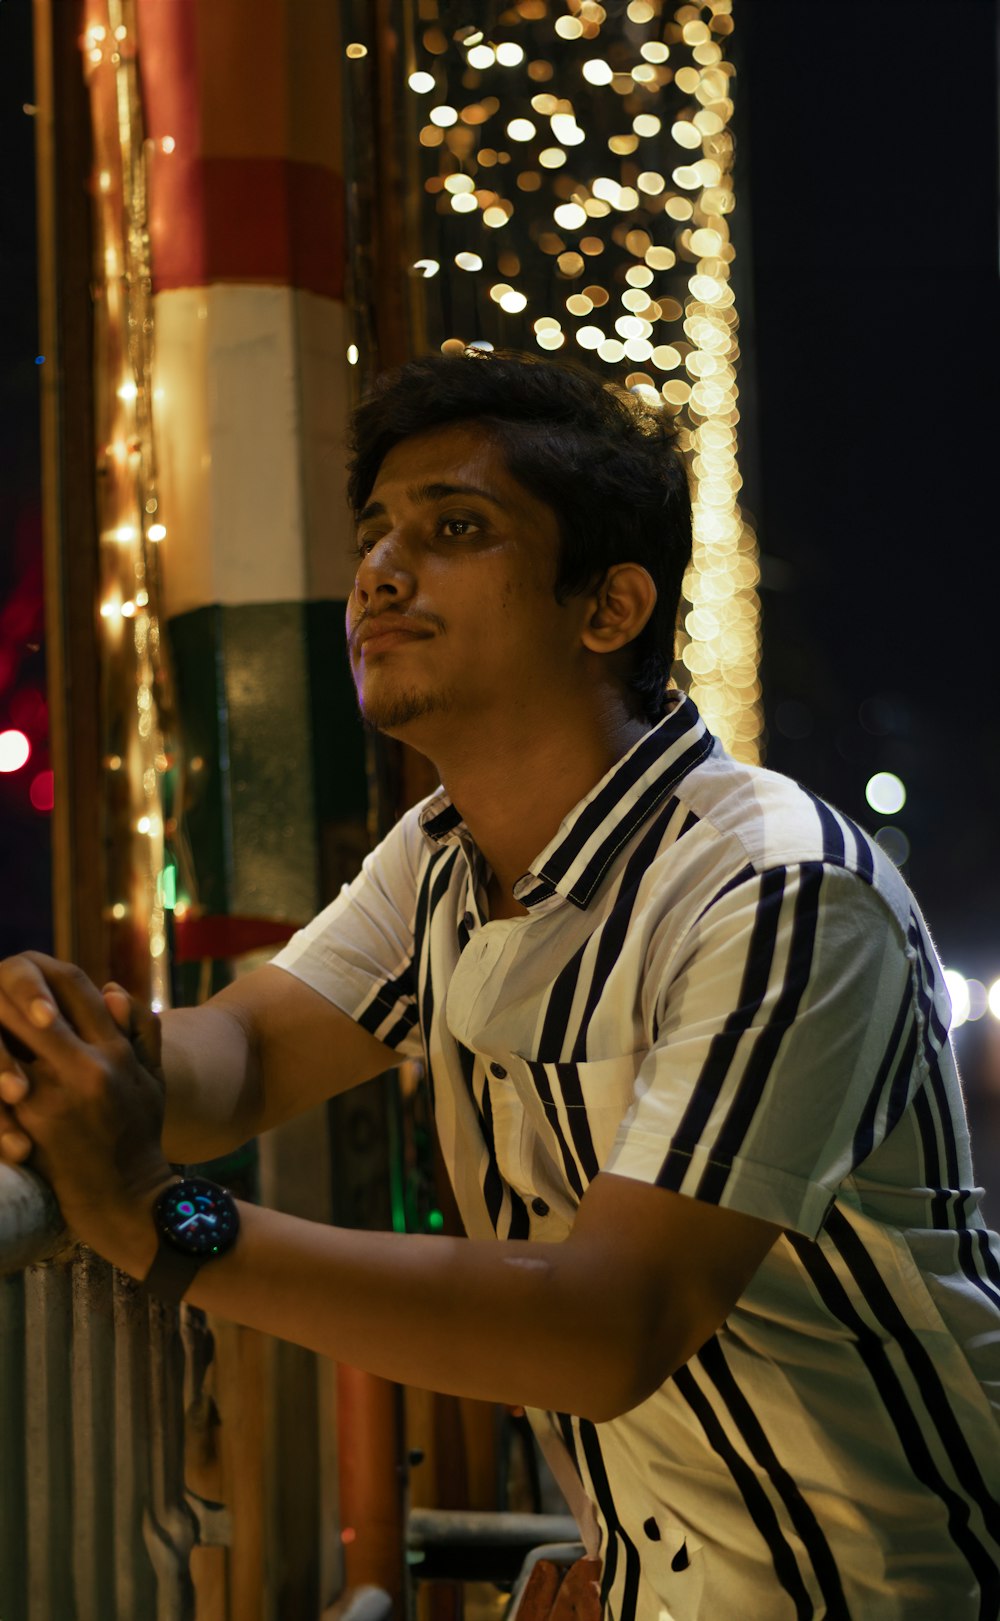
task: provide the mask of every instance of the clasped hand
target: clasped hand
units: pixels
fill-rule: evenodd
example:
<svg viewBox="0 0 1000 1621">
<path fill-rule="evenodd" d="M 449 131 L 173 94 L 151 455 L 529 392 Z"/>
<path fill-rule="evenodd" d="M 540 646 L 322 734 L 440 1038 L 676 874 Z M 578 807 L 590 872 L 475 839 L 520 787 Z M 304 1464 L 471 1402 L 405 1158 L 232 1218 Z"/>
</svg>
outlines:
<svg viewBox="0 0 1000 1621">
<path fill-rule="evenodd" d="M 0 1163 L 30 1163 L 51 1185 L 67 1224 L 76 1236 L 111 1258 L 119 1238 L 172 1173 L 160 1146 L 164 1112 L 164 1085 L 159 1053 L 159 1023 L 154 1015 L 137 1016 L 130 998 L 118 987 L 107 987 L 103 995 L 80 969 L 33 951 L 0 961 Z"/>
</svg>

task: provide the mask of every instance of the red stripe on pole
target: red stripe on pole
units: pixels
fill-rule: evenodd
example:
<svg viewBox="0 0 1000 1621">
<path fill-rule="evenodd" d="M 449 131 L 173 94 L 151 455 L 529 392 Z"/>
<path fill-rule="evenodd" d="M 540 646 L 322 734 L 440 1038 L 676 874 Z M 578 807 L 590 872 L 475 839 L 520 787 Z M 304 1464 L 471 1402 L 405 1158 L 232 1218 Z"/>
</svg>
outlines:
<svg viewBox="0 0 1000 1621">
<path fill-rule="evenodd" d="M 188 913 L 174 916 L 174 955 L 177 962 L 230 958 L 266 947 L 285 943 L 302 925 L 260 918 L 223 915 L 195 915 Z"/>
<path fill-rule="evenodd" d="M 205 154 L 201 97 L 208 94 L 233 96 L 233 137 L 239 136 L 245 109 L 238 99 L 242 87 L 215 81 L 199 52 L 199 6 L 192 0 L 138 0 L 139 66 L 147 131 L 150 140 L 149 189 L 152 269 L 155 291 L 227 281 L 285 285 L 343 300 L 345 275 L 344 187 L 342 178 L 331 166 L 280 152 L 264 155 L 238 151 Z M 275 94 L 287 92 L 288 63 L 275 67 Z"/>
<path fill-rule="evenodd" d="M 155 291 L 220 282 L 249 282 L 286 285 L 340 300 L 344 295 L 344 198 L 342 177 L 319 165 L 274 158 L 186 158 L 178 151 L 155 153 L 150 170 L 150 228 Z"/>
</svg>

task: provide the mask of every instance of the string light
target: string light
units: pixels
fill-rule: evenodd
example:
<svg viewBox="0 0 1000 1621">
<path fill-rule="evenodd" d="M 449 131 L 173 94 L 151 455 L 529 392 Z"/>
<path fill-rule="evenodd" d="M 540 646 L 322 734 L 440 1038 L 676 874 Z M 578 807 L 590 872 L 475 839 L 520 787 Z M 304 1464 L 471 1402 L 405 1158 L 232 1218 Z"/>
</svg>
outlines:
<svg viewBox="0 0 1000 1621">
<path fill-rule="evenodd" d="M 423 177 L 423 246 L 443 270 L 423 294 L 429 312 L 454 307 L 471 340 L 442 329 L 433 338 L 445 354 L 500 343 L 529 347 L 555 351 L 567 342 L 649 403 L 674 415 L 691 480 L 695 543 L 678 634 L 678 670 L 712 730 L 736 757 L 754 763 L 760 758 L 759 618 L 757 543 L 752 524 L 739 503 L 737 362 L 739 325 L 730 276 L 735 256 L 728 220 L 735 207 L 732 122 L 735 69 L 726 54 L 734 29 L 732 0 L 674 5 L 668 0 L 631 0 L 624 15 L 590 0 L 569 0 L 562 15 L 537 0 L 522 0 L 503 13 L 504 43 L 495 43 L 475 29 L 448 37 L 442 0 L 423 0 L 408 82 L 415 95 L 435 90 L 439 101 L 419 130 L 415 156 Z M 491 93 L 503 66 L 503 99 Z"/>
<path fill-rule="evenodd" d="M 98 439 L 101 600 L 103 735 L 117 745 L 104 754 L 105 769 L 120 781 L 114 797 L 106 802 L 109 899 L 103 911 L 111 926 L 111 969 L 134 981 L 144 944 L 148 966 L 147 997 L 161 1006 L 169 1004 L 164 907 L 157 880 L 164 867 L 164 781 L 171 759 L 163 738 L 171 713 L 160 642 L 158 545 L 168 533 L 159 516 L 152 417 L 152 301 L 146 209 L 148 144 L 143 136 L 136 53 L 116 47 L 135 37 L 135 0 L 88 0 L 91 13 L 81 43 L 85 79 L 88 90 L 97 185 L 93 188 L 96 263 L 105 269 L 95 297 Z M 173 136 L 155 142 L 156 152 L 170 155 L 176 147 Z M 129 906 L 114 896 L 129 894 Z"/>
</svg>

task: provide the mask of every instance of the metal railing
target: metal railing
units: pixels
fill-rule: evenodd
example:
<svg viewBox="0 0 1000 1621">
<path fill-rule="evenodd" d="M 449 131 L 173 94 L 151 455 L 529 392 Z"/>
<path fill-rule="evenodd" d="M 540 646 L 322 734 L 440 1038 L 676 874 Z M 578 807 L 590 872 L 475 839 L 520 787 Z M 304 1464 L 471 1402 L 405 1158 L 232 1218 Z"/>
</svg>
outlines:
<svg viewBox="0 0 1000 1621">
<path fill-rule="evenodd" d="M 195 1603 L 188 1562 L 198 1529 L 183 1486 L 183 1421 L 184 1352 L 176 1312 L 147 1297 L 138 1284 L 68 1238 L 55 1199 L 40 1176 L 24 1168 L 0 1167 L 0 1532 L 0 1613 L 5 1621 L 192 1621 Z"/>
<path fill-rule="evenodd" d="M 49 1258 L 67 1243 L 67 1237 L 59 1208 L 49 1187 L 37 1173 L 25 1168 L 0 1165 L 0 1277 L 23 1270 L 26 1266 Z"/>
</svg>

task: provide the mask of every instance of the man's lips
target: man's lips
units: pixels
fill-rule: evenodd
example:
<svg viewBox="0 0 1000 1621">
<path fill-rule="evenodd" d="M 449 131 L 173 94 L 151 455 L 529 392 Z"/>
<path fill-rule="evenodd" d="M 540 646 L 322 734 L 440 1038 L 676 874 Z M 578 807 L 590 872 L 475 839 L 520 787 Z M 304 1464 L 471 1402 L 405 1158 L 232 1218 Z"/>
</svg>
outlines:
<svg viewBox="0 0 1000 1621">
<path fill-rule="evenodd" d="M 388 622 L 384 625 L 380 622 L 381 616 L 377 616 L 373 620 L 366 622 L 361 628 L 356 637 L 356 644 L 363 652 L 370 653 L 385 650 L 413 639 L 424 639 L 433 633 L 403 624 Z"/>
</svg>

